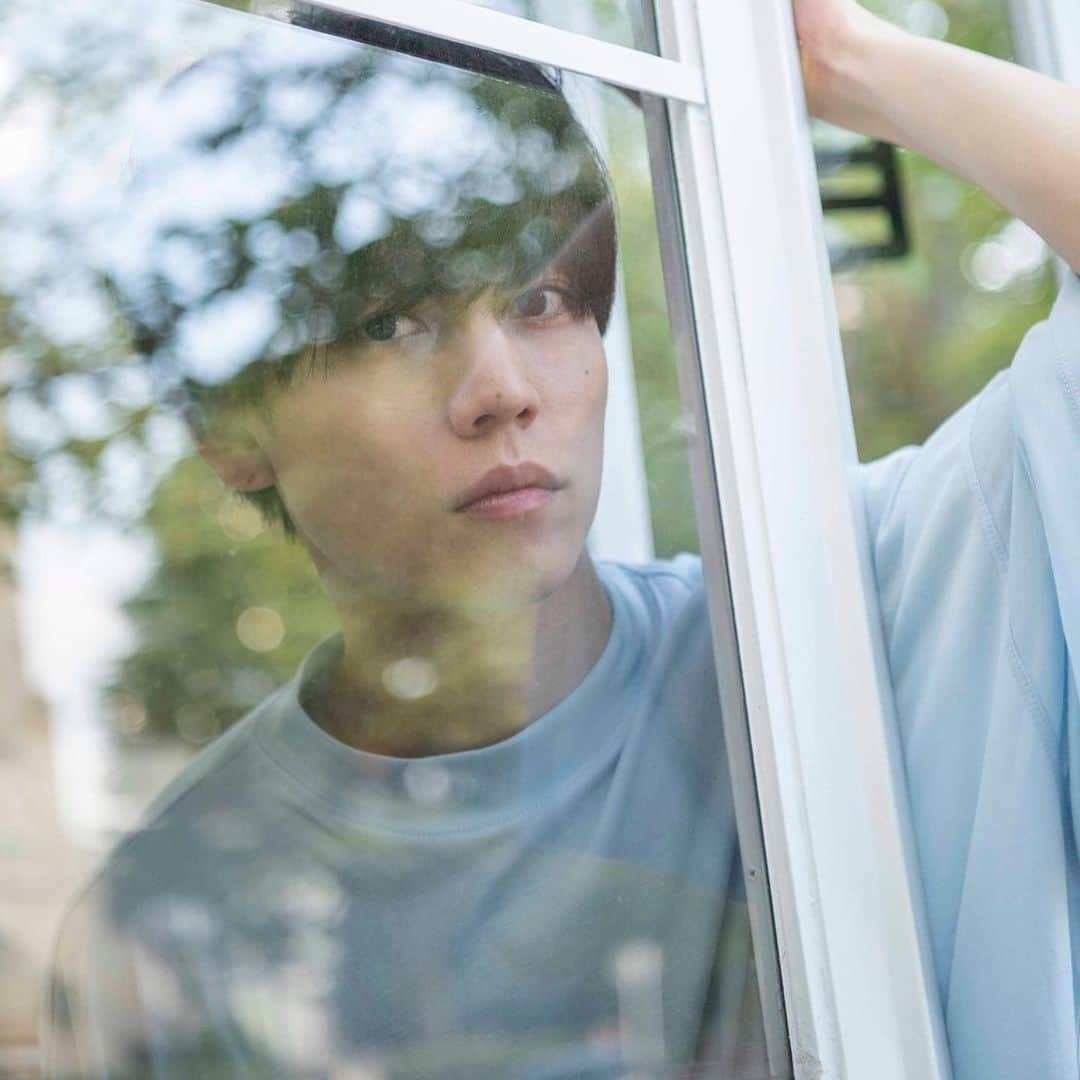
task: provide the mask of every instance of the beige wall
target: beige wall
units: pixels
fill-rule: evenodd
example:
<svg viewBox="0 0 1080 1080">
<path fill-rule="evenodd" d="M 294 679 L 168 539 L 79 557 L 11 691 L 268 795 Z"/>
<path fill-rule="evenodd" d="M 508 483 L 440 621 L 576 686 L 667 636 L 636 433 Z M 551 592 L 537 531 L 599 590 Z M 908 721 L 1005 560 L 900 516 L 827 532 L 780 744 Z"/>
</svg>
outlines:
<svg viewBox="0 0 1080 1080">
<path fill-rule="evenodd" d="M 62 904 L 88 869 L 90 855 L 74 848 L 63 831 L 57 810 L 49 717 L 43 704 L 30 690 L 22 673 L 13 585 L 10 570 L 11 534 L 0 532 L 0 1077 L 33 1075 L 22 1064 L 36 1039 L 37 1009 L 50 945 Z"/>
</svg>

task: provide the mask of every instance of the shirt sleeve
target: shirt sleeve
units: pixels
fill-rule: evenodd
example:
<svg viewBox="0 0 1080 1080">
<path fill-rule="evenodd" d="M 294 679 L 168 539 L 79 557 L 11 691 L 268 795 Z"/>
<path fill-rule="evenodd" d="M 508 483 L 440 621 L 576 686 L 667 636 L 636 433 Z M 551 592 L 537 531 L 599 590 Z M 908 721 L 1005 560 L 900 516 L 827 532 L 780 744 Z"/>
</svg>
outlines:
<svg viewBox="0 0 1080 1080">
<path fill-rule="evenodd" d="M 137 1075 L 138 1064 L 132 1056 L 141 1016 L 129 951 L 95 910 L 95 891 L 93 887 L 81 895 L 66 914 L 56 941 L 42 1005 L 40 1040 L 44 1076 L 49 1080 L 126 1080 Z"/>
<path fill-rule="evenodd" d="M 1001 1080 L 1034 1076 L 1075 1080 L 1079 1072 L 1075 1015 L 1078 966 L 1071 942 L 1080 939 L 1074 798 L 1080 717 L 1076 691 L 1080 643 L 1080 282 L 1070 275 L 1049 319 L 1028 333 L 1012 365 L 920 448 L 908 448 L 864 468 L 862 489 L 934 955 L 957 1080 Z"/>
<path fill-rule="evenodd" d="M 50 1080 L 185 1080 L 191 1076 L 248 1075 L 238 1058 L 229 1056 L 217 1045 L 203 1046 L 209 1030 L 208 1013 L 194 1003 L 177 978 L 177 969 L 126 927 L 118 925 L 108 877 L 98 876 L 76 900 L 66 914 L 54 945 L 51 969 L 46 982 L 39 1035 L 43 1077 Z"/>
</svg>

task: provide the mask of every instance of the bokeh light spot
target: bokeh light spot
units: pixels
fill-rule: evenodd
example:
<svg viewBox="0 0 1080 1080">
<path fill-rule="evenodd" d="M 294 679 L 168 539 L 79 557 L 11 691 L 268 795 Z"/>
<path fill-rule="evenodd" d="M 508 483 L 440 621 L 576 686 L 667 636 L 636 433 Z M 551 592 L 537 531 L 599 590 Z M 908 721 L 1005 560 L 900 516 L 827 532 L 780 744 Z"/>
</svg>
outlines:
<svg viewBox="0 0 1080 1080">
<path fill-rule="evenodd" d="M 390 664 L 383 670 L 382 681 L 388 692 L 399 699 L 408 700 L 416 700 L 430 695 L 438 686 L 438 676 L 435 666 L 429 661 L 414 657 L 404 657 Z"/>
<path fill-rule="evenodd" d="M 251 504 L 229 497 L 222 501 L 217 514 L 219 524 L 225 533 L 232 539 L 244 542 L 252 540 L 265 530 L 265 523 L 259 511 Z"/>
<path fill-rule="evenodd" d="M 285 636 L 285 626 L 281 616 L 276 610 L 267 607 L 253 606 L 241 613 L 236 622 L 236 633 L 243 646 L 255 652 L 270 652 L 280 646 Z"/>
</svg>

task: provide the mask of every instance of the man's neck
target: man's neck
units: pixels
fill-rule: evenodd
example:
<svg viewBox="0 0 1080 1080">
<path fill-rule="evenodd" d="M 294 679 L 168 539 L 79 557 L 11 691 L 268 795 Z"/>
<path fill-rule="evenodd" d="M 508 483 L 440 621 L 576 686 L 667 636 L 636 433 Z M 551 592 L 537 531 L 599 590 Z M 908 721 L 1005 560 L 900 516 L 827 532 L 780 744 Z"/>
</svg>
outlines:
<svg viewBox="0 0 1080 1080">
<path fill-rule="evenodd" d="M 398 757 L 417 757 L 473 749 L 494 744 L 518 732 L 568 696 L 598 660 L 610 635 L 612 614 L 607 594 L 587 553 L 565 583 L 541 600 L 507 611 L 478 613 L 462 608 L 421 604 L 398 597 L 366 597 L 342 613 L 344 655 L 322 701 L 314 704 L 315 718 L 330 734 L 356 749 Z"/>
</svg>

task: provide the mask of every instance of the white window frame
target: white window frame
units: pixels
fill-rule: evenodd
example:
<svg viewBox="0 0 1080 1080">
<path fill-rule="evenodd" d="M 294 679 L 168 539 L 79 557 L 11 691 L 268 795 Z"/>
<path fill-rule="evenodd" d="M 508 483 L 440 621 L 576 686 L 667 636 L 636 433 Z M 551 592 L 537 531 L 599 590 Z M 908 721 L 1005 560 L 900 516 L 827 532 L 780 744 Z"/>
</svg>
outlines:
<svg viewBox="0 0 1080 1080">
<path fill-rule="evenodd" d="M 673 312 L 683 355 L 682 385 L 698 425 L 692 459 L 729 752 L 756 775 L 757 796 L 735 779 L 741 839 L 760 964 L 776 946 L 794 1075 L 801 1079 L 945 1080 L 949 1066 L 921 908 L 869 560 L 861 530 L 855 446 L 789 0 L 654 0 L 659 55 L 629 49 L 455 0 L 318 0 L 327 7 L 587 75 L 663 99 L 657 114 L 667 130 L 673 176 L 668 222 L 684 239 L 668 234 L 667 273 L 685 276 L 694 311 Z M 766 885 L 756 824 L 746 821 L 757 801 L 768 869 Z M 254 13 L 280 17 L 283 0 L 254 0 Z M 776 941 L 759 932 L 768 889 Z M 767 1023 L 781 1004 L 765 1001 Z"/>
<path fill-rule="evenodd" d="M 1080 84 L 1080 7 L 1075 0 L 1008 0 L 1008 7 L 1017 61 L 1034 70 L 1074 84 Z M 1056 256 L 1055 261 L 1059 285 L 1073 272 L 1064 259 Z"/>
<path fill-rule="evenodd" d="M 482 7 L 467 0 L 312 0 L 320 7 L 365 17 L 448 40 L 591 76 L 616 85 L 688 103 L 704 104 L 704 89 L 701 73 L 697 68 L 563 29 Z M 289 8 L 288 0 L 252 0 L 252 13 L 284 18 Z"/>
<path fill-rule="evenodd" d="M 917 878 L 872 577 L 860 521 L 857 457 L 792 18 L 790 0 L 739 0 L 725 4 L 656 0 L 662 55 L 702 67 L 708 101 L 706 109 L 668 102 L 714 464 L 716 470 L 795 1071 L 801 1077 L 945 1078 L 950 1071 Z"/>
<path fill-rule="evenodd" d="M 1018 60 L 1026 66 L 1069 82 L 1080 83 L 1080 7 L 1072 0 L 1008 0 L 1009 8 Z"/>
</svg>

